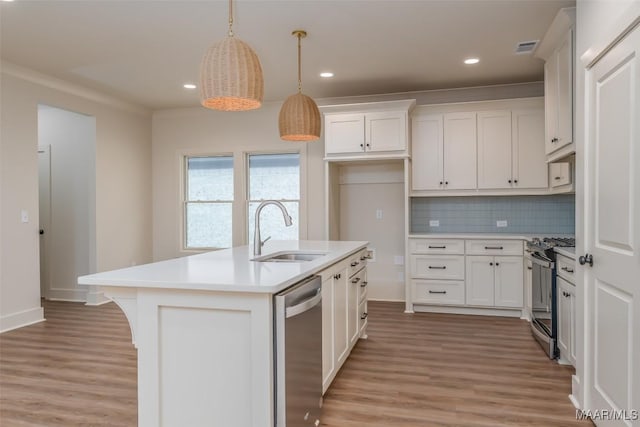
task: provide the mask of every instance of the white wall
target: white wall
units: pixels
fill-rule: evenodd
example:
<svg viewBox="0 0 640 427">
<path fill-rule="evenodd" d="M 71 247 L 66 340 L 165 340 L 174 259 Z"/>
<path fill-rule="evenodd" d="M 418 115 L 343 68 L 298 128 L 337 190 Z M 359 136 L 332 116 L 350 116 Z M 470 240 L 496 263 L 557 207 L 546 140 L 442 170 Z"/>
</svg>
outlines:
<svg viewBox="0 0 640 427">
<path fill-rule="evenodd" d="M 584 204 L 584 164 L 586 160 L 584 148 L 586 122 L 585 99 L 585 61 L 593 60 L 593 55 L 614 39 L 618 33 L 640 15 L 640 0 L 578 0 L 576 7 L 576 47 L 575 70 L 575 109 L 574 136 L 576 143 L 576 253 L 581 254 L 587 253 L 583 236 L 587 233 L 584 218 L 586 210 Z M 577 349 L 576 374 L 573 395 L 582 408 L 588 407 L 585 376 L 588 375 L 587 364 L 591 362 L 585 338 L 585 323 L 589 321 L 591 316 L 586 310 L 586 300 L 583 286 L 576 286 L 577 309 L 576 342 Z M 576 270 L 576 284 L 584 284 L 583 269 Z"/>
<path fill-rule="evenodd" d="M 199 107 L 156 112 L 153 116 L 153 165 L 154 259 L 159 260 L 190 254 L 182 249 L 182 160 L 185 155 L 206 154 L 233 154 L 236 161 L 243 161 L 243 153 L 297 150 L 301 152 L 301 205 L 300 228 L 302 236 L 308 239 L 323 239 L 323 169 L 322 157 L 324 153 L 322 145 L 316 142 L 307 144 L 280 141 L 277 124 L 281 103 L 265 103 L 260 110 L 244 112 L 218 112 Z M 234 246 L 245 244 L 250 240 L 246 235 L 245 209 L 243 203 L 234 203 Z M 244 179 L 240 167 L 236 164 L 234 180 L 241 183 Z M 235 185 L 236 191 L 234 197 L 236 201 L 243 200 L 245 196 L 241 193 L 242 185 Z"/>
<path fill-rule="evenodd" d="M 45 251 L 47 260 L 48 285 L 44 296 L 49 299 L 57 299 L 73 301 L 86 301 L 87 288 L 78 286 L 76 277 L 94 272 L 96 263 L 95 232 L 96 122 L 94 117 L 44 105 L 38 105 L 38 146 L 50 146 L 50 211 L 49 226 L 42 239 L 48 243 L 46 249 L 41 246 L 40 251 Z"/>
<path fill-rule="evenodd" d="M 41 320 L 39 272 L 37 118 L 38 104 L 46 104 L 93 116 L 96 120 L 96 268 L 100 271 L 151 261 L 151 242 L 150 117 L 147 111 L 86 89 L 77 87 L 7 63 L 2 63 L 0 78 L 0 111 L 1 183 L 1 221 L 0 332 Z M 23 208 L 29 211 L 30 220 L 27 224 L 20 221 L 20 212 Z M 95 295 L 94 301 L 99 302 L 99 295 Z"/>
</svg>

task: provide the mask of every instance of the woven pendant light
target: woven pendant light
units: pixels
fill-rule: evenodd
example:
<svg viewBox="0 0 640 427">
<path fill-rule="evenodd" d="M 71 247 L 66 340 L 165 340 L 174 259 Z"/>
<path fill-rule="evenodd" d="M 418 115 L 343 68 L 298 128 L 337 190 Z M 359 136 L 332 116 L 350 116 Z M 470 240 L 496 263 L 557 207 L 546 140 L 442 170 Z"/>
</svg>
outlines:
<svg viewBox="0 0 640 427">
<path fill-rule="evenodd" d="M 314 100 L 309 96 L 302 94 L 301 75 L 301 38 L 306 37 L 307 33 L 302 30 L 296 30 L 291 34 L 297 37 L 298 41 L 298 93 L 288 97 L 281 108 L 279 115 L 279 128 L 281 140 L 290 141 L 312 141 L 320 138 L 321 125 L 320 112 Z"/>
<path fill-rule="evenodd" d="M 229 0 L 229 28 L 227 37 L 209 48 L 203 58 L 200 70 L 200 82 L 201 104 L 207 108 L 225 111 L 241 111 L 255 109 L 260 107 L 263 99 L 264 87 L 262 68 L 258 57 L 248 44 L 234 37 L 232 28 L 233 20 L 232 0 Z"/>
</svg>

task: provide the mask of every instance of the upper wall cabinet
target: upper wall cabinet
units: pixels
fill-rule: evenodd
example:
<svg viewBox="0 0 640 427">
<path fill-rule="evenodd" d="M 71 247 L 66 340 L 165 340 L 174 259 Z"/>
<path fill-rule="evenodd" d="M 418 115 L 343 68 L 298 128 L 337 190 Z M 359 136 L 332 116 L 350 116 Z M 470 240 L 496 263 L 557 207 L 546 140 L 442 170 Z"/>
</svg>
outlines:
<svg viewBox="0 0 640 427">
<path fill-rule="evenodd" d="M 574 42 L 575 8 L 566 8 L 560 10 L 536 51 L 536 55 L 545 61 L 544 73 L 545 77 L 545 150 L 550 162 L 567 156 L 575 152 L 573 129 L 574 82 L 573 78 Z"/>
<path fill-rule="evenodd" d="M 327 106 L 320 107 L 324 116 L 324 128 L 325 154 L 327 159 L 389 158 L 407 157 L 408 153 L 408 114 L 415 105 L 415 99 L 414 100 L 397 101 L 374 103 Z"/>
<path fill-rule="evenodd" d="M 417 108 L 412 117 L 412 192 L 416 195 L 425 195 L 434 191 L 444 195 L 465 195 L 493 193 L 498 194 L 512 194 L 516 192 L 523 194 L 540 194 L 548 191 L 548 169 L 544 141 L 544 113 L 542 97 L 518 100 L 492 101 L 469 104 L 449 104 L 445 106 L 432 105 Z M 463 111 L 473 107 L 477 111 Z"/>
</svg>

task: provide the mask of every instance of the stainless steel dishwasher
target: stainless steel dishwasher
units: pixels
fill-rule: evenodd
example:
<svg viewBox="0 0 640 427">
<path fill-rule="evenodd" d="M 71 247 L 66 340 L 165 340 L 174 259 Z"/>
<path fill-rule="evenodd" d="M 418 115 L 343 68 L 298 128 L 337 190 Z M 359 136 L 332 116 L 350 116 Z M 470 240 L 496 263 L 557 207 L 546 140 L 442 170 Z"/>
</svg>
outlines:
<svg viewBox="0 0 640 427">
<path fill-rule="evenodd" d="M 276 401 L 275 401 L 276 427 L 303 427 L 319 425 L 322 405 L 322 312 L 321 277 L 312 276 L 274 296 L 275 335 L 274 333 L 275 344 L 274 348 Z"/>
</svg>

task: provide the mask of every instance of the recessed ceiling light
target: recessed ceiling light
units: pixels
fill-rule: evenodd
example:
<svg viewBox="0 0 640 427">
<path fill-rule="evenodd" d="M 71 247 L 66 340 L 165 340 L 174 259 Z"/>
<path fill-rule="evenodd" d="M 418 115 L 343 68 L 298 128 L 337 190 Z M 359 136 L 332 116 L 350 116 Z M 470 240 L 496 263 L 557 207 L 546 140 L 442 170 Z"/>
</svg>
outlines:
<svg viewBox="0 0 640 427">
<path fill-rule="evenodd" d="M 479 59 L 477 58 L 467 58 L 469 59 L 465 59 L 464 62 L 465 64 L 470 65 L 479 63 Z"/>
<path fill-rule="evenodd" d="M 196 89 L 197 86 L 194 84 L 188 83 L 183 85 L 183 87 L 186 89 L 191 89 L 189 90 Z"/>
<path fill-rule="evenodd" d="M 324 78 L 330 78 L 334 76 L 334 73 L 330 72 L 324 72 L 320 73 L 320 76 Z"/>
</svg>

